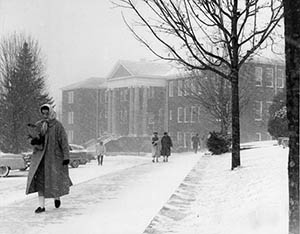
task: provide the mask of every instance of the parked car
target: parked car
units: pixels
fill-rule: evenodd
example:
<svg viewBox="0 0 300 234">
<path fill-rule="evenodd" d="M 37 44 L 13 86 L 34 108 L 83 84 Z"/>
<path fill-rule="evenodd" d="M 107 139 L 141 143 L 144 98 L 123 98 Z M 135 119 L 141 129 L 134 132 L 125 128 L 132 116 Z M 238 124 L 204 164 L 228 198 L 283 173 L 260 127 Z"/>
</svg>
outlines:
<svg viewBox="0 0 300 234">
<path fill-rule="evenodd" d="M 91 158 L 91 154 L 88 151 L 88 150 L 83 147 L 84 146 L 73 144 L 69 144 L 70 150 L 70 163 L 71 167 L 76 168 L 81 164 L 85 164 L 91 161 L 94 158 Z"/>
<path fill-rule="evenodd" d="M 27 159 L 25 155 L 21 154 L 6 153 L 0 152 L 0 177 L 5 177 L 9 175 L 10 170 L 25 170 L 29 167 L 30 163 L 30 160 Z"/>
<path fill-rule="evenodd" d="M 69 144 L 70 154 L 70 166 L 74 168 L 76 168 L 80 165 L 85 164 L 89 162 L 94 158 L 88 151 L 88 150 L 83 147 L 84 146 L 73 144 Z M 25 152 L 27 153 L 22 153 L 23 157 L 26 162 L 27 166 L 25 170 L 30 166 L 30 161 L 32 153 L 33 152 Z"/>
</svg>

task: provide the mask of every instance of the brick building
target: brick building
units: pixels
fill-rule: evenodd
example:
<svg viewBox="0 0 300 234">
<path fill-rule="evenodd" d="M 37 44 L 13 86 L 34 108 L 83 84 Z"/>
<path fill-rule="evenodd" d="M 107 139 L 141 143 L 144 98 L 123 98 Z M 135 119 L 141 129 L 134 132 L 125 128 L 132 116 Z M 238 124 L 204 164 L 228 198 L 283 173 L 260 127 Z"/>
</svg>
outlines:
<svg viewBox="0 0 300 234">
<path fill-rule="evenodd" d="M 157 131 L 161 134 L 165 131 L 169 132 L 174 142 L 176 148 L 190 149 L 191 143 L 191 137 L 195 132 L 205 137 L 211 130 L 220 130 L 218 120 L 208 121 L 211 117 L 206 115 L 200 105 L 187 98 L 188 94 L 184 92 L 181 88 L 186 78 L 170 65 L 165 63 L 155 63 L 143 61 L 136 62 L 128 61 L 118 61 L 107 78 L 90 78 L 83 82 L 77 83 L 63 88 L 63 96 L 62 107 L 63 123 L 66 127 L 71 143 L 83 144 L 91 139 L 105 135 L 113 135 L 121 137 L 143 137 L 148 140 L 153 131 Z M 267 60 L 256 60 L 247 64 L 247 83 L 253 93 L 253 97 L 241 115 L 241 142 L 270 139 L 267 129 L 268 108 L 273 98 L 284 86 L 284 67 L 282 62 Z"/>
<path fill-rule="evenodd" d="M 66 129 L 68 136 L 69 141 L 72 143 L 83 143 L 90 139 L 95 138 L 100 135 L 107 131 L 107 116 L 105 116 L 106 105 L 105 100 L 105 96 L 107 88 L 106 85 L 106 79 L 93 77 L 86 80 L 82 82 L 80 82 L 67 86 L 62 89 L 62 122 Z"/>
</svg>

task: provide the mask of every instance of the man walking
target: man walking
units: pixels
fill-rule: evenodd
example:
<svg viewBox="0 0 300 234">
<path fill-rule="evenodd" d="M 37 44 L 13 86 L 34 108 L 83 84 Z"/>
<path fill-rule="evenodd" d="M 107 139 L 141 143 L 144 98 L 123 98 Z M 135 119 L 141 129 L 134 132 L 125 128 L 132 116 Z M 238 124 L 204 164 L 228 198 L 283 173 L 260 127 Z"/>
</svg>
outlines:
<svg viewBox="0 0 300 234">
<path fill-rule="evenodd" d="M 163 157 L 163 162 L 168 162 L 168 158 L 171 154 L 171 147 L 173 146 L 172 141 L 170 137 L 167 132 L 164 132 L 164 135 L 161 140 L 161 154 Z"/>
<path fill-rule="evenodd" d="M 98 166 L 101 165 L 102 167 L 103 163 L 103 160 L 104 156 L 106 153 L 106 148 L 102 141 L 98 140 L 100 141 L 96 144 L 96 152 L 98 164 Z"/>
<path fill-rule="evenodd" d="M 198 132 L 197 134 L 193 136 L 191 140 L 192 140 L 193 150 L 195 154 L 197 153 L 199 145 L 200 140 Z"/>
</svg>

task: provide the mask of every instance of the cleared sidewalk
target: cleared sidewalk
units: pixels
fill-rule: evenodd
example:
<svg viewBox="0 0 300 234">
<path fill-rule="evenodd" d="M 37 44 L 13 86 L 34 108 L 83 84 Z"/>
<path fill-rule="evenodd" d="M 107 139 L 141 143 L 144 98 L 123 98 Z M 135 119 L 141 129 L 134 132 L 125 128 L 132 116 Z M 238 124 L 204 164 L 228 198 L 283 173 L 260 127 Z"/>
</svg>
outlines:
<svg viewBox="0 0 300 234">
<path fill-rule="evenodd" d="M 37 203 L 36 198 L 24 201 L 14 203 L 8 207 L 2 207 L 0 214 L 1 222 L 0 229 L 0 233 L 10 234 L 11 233 L 16 234 L 20 233 L 25 234 L 34 233 L 53 234 L 61 233 L 68 234 L 85 233 L 89 234 L 96 233 L 113 234 L 117 233 L 124 234 L 129 234 L 142 233 L 154 217 L 168 200 L 186 176 L 198 162 L 202 155 L 189 153 L 187 154 L 176 154 L 172 155 L 168 163 L 152 163 L 149 157 L 149 163 L 139 165 L 125 169 L 116 173 L 111 173 L 73 186 L 70 195 L 62 198 L 62 207 L 58 209 L 54 208 L 52 199 L 47 200 L 46 205 L 46 212 L 41 214 L 34 214 L 33 211 Z"/>
</svg>

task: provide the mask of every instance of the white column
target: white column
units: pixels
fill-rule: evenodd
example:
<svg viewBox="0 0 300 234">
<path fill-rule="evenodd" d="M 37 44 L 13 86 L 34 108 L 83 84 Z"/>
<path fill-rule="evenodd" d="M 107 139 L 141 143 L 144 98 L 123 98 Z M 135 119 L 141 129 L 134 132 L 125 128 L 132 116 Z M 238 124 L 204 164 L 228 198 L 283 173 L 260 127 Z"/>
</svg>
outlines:
<svg viewBox="0 0 300 234">
<path fill-rule="evenodd" d="M 110 88 L 107 92 L 108 98 L 108 117 L 107 115 L 108 121 L 108 126 L 107 131 L 110 133 L 112 133 L 112 107 L 111 109 L 112 105 L 111 91 Z"/>
<path fill-rule="evenodd" d="M 168 104 L 169 96 L 168 89 L 169 91 L 168 86 L 167 84 L 165 99 L 166 98 L 165 102 L 164 121 L 164 131 L 170 132 L 169 131 L 168 127 L 169 123 L 168 125 L 169 121 L 169 110 L 168 106 L 169 108 Z"/>
<path fill-rule="evenodd" d="M 143 87 L 143 98 L 142 115 L 142 131 L 144 136 L 147 135 L 147 115 L 148 111 L 147 113 L 148 105 L 148 92 L 147 94 L 148 89 L 147 87 Z"/>
<path fill-rule="evenodd" d="M 112 113 L 111 117 L 112 123 L 111 127 L 112 131 L 112 134 L 117 134 L 116 121 L 116 114 L 117 116 L 116 107 L 116 89 L 113 89 L 111 93 L 112 100 L 111 103 L 112 103 L 111 108 L 111 113 Z"/>
<path fill-rule="evenodd" d="M 134 135 L 138 135 L 139 131 L 138 132 L 139 126 L 140 113 L 139 106 L 139 87 L 135 87 L 134 90 L 134 109 L 133 113 L 134 111 L 133 117 L 134 123 L 133 128 L 134 126 L 134 132 L 133 130 Z"/>
<path fill-rule="evenodd" d="M 133 117 L 134 113 L 134 89 L 135 88 L 131 87 L 129 89 L 129 135 L 133 135 L 134 133 L 134 121 Z"/>
</svg>

